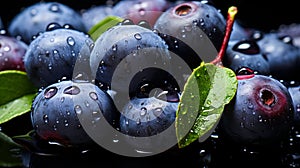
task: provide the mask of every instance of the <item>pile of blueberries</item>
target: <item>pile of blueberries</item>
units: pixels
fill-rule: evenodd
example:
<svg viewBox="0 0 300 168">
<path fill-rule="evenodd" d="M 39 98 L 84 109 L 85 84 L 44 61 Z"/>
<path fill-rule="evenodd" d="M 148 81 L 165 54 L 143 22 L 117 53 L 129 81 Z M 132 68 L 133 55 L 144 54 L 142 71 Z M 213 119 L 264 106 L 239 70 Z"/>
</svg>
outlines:
<svg viewBox="0 0 300 168">
<path fill-rule="evenodd" d="M 82 120 L 96 125 L 104 117 L 113 128 L 124 134 L 137 137 L 149 137 L 161 133 L 174 123 L 182 89 L 190 72 L 203 62 L 212 62 L 222 46 L 226 31 L 227 7 L 235 4 L 228 4 L 220 6 L 219 2 L 209 1 L 125 0 L 121 1 L 108 1 L 76 6 L 67 1 L 50 2 L 46 1 L 28 3 L 17 11 L 13 16 L 1 17 L 0 52 L 0 70 L 18 70 L 26 72 L 28 78 L 39 91 L 32 103 L 31 113 L 13 121 L 23 122 L 24 127 L 34 131 L 30 134 L 35 142 L 19 141 L 30 150 L 24 154 L 24 167 L 62 167 L 66 166 L 81 167 L 88 165 L 122 167 L 130 166 L 143 167 L 183 165 L 194 167 L 254 166 L 259 167 L 300 167 L 300 77 L 299 73 L 300 57 L 300 45 L 297 41 L 300 29 L 297 24 L 276 28 L 271 31 L 255 27 L 246 26 L 245 21 L 238 17 L 242 9 L 238 9 L 237 19 L 234 23 L 222 62 L 224 67 L 232 69 L 236 74 L 238 85 L 236 95 L 225 108 L 218 126 L 208 139 L 203 142 L 195 142 L 180 150 L 177 146 L 157 155 L 139 158 L 129 158 L 112 153 L 98 146 L 86 132 Z M 187 65 L 189 71 L 182 71 L 182 77 L 175 79 L 169 72 L 147 66 L 163 66 L 172 60 L 172 53 L 180 57 Z M 106 31 L 95 40 L 89 35 L 89 31 L 106 16 L 114 16 L 124 19 Z M 13 130 L 12 126 L 4 124 L 0 127 L 3 132 Z M 140 62 L 148 68 L 130 66 Z M 181 67 L 175 63 L 173 69 Z M 118 69 L 122 63 L 122 70 Z"/>
</svg>

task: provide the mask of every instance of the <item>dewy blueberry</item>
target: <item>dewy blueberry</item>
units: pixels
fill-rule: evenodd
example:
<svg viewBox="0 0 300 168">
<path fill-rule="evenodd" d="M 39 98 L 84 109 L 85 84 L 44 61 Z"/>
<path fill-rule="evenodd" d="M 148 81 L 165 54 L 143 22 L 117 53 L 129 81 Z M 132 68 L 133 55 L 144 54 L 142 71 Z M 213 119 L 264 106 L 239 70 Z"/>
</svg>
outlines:
<svg viewBox="0 0 300 168">
<path fill-rule="evenodd" d="M 216 56 L 221 47 L 225 34 L 226 20 L 224 16 L 220 13 L 216 7 L 206 1 L 189 1 L 187 2 L 183 2 L 171 7 L 158 18 L 154 26 L 154 29 L 157 30 L 166 41 L 169 46 L 171 51 L 182 57 L 185 61 L 191 65 L 191 68 L 195 68 L 199 65 L 201 61 L 209 62 L 213 60 Z"/>
<path fill-rule="evenodd" d="M 32 41 L 32 37 L 40 33 L 45 31 L 48 25 L 54 22 L 63 25 L 68 24 L 80 31 L 86 32 L 86 28 L 79 13 L 70 7 L 58 2 L 39 2 L 28 6 L 17 15 L 13 19 L 10 23 L 8 28 L 8 32 L 15 37 L 21 37 L 21 40 L 28 44 Z"/>
<path fill-rule="evenodd" d="M 24 57 L 24 62 L 26 71 L 29 78 L 35 86 L 40 87 L 45 87 L 49 85 L 57 82 L 63 79 L 72 79 L 74 73 L 79 73 L 79 71 L 74 72 L 75 64 L 80 65 L 80 67 L 76 67 L 76 69 L 81 69 L 81 73 L 90 74 L 89 62 L 89 58 L 93 45 L 93 40 L 88 36 L 84 33 L 76 30 L 63 28 L 57 28 L 50 31 L 46 31 L 35 38 L 30 44 L 26 53 Z"/>
<path fill-rule="evenodd" d="M 249 68 L 255 71 L 260 74 L 266 75 L 270 75 L 270 70 L 268 61 L 255 40 L 247 39 L 243 39 L 241 40 L 233 40 L 229 41 L 225 56 L 224 57 L 223 62 L 224 66 L 231 68 L 233 71 L 237 72 L 239 69 L 244 68 Z"/>
<path fill-rule="evenodd" d="M 93 144 L 93 140 L 89 136 L 81 125 L 82 122 L 88 122 L 92 125 L 95 125 L 105 119 L 113 128 L 117 127 L 118 114 L 119 114 L 113 104 L 111 97 L 105 92 L 100 90 L 95 84 L 84 81 L 77 81 L 77 82 L 66 80 L 50 85 L 39 92 L 33 101 L 32 105 L 31 116 L 32 124 L 38 136 L 44 140 L 59 143 L 66 146 L 84 147 Z M 80 120 L 83 115 L 84 121 Z"/>
<path fill-rule="evenodd" d="M 25 43 L 13 37 L 12 37 L 5 35 L 0 35 L 0 55 L 1 53 L 0 62 L 0 71 L 7 70 L 18 70 L 25 71 L 24 63 L 23 60 L 26 52 L 28 48 L 28 45 Z"/>
<path fill-rule="evenodd" d="M 277 80 L 268 76 L 260 75 L 252 75 L 246 74 L 247 78 L 244 78 L 238 75 L 238 88 L 234 99 L 225 107 L 219 126 L 220 135 L 240 145 L 256 147 L 269 147 L 275 145 L 277 148 L 289 135 L 289 130 L 292 128 L 294 111 L 292 99 L 286 87 Z"/>
</svg>

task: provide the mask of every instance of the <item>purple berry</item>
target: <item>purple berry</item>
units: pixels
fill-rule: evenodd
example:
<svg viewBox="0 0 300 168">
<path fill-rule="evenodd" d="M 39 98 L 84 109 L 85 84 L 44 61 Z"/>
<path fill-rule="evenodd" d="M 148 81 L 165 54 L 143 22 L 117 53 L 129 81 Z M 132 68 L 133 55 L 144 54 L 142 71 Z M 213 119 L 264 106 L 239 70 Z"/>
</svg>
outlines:
<svg viewBox="0 0 300 168">
<path fill-rule="evenodd" d="M 29 6 L 28 6 L 21 11 L 13 18 L 8 27 L 8 32 L 13 36 L 17 37 L 18 36 L 22 38 L 20 39 L 28 44 L 32 41 L 32 37 L 42 32 L 46 31 L 47 26 L 52 23 L 57 23 L 61 25 L 66 25 L 64 24 L 72 25 L 72 27 L 80 31 L 86 32 L 86 29 L 82 21 L 82 19 L 79 13 L 70 7 L 58 2 L 38 2 Z"/>
<path fill-rule="evenodd" d="M 292 99 L 286 87 L 277 80 L 268 76 L 250 74 L 246 75 L 238 75 L 238 86 L 236 94 L 234 98 L 225 108 L 219 126 L 219 130 L 221 130 L 221 135 L 227 139 L 239 145 L 264 147 L 281 144 L 289 135 L 289 131 L 292 126 L 294 111 Z"/>
<path fill-rule="evenodd" d="M 21 41 L 16 39 L 16 38 L 4 35 L 0 35 L 0 71 L 7 70 L 18 70 L 25 71 L 24 63 L 23 60 L 26 52 L 28 48 L 28 45 L 25 43 Z"/>
<path fill-rule="evenodd" d="M 50 24 L 55 26 L 52 29 L 41 34 L 34 39 L 30 44 L 28 50 L 25 55 L 24 62 L 28 77 L 32 81 L 35 86 L 40 87 L 44 87 L 51 84 L 63 79 L 71 79 L 76 76 L 80 73 L 90 75 L 89 61 L 89 57 L 92 50 L 93 44 L 93 40 L 88 36 L 84 33 L 73 29 L 57 28 L 58 24 Z"/>
<path fill-rule="evenodd" d="M 114 127 L 114 120 L 116 120 L 117 113 L 110 96 L 105 92 L 101 90 L 95 85 L 88 82 L 76 81 L 62 81 L 57 83 L 52 84 L 40 91 L 33 101 L 32 105 L 31 116 L 32 124 L 38 136 L 43 140 L 56 142 L 67 146 L 71 145 L 72 146 L 89 145 L 93 143 L 92 139 L 91 139 L 83 128 L 81 123 L 79 117 L 84 118 L 85 122 L 88 122 L 92 124 L 104 120 L 103 115 L 109 124 L 110 123 Z"/>
</svg>

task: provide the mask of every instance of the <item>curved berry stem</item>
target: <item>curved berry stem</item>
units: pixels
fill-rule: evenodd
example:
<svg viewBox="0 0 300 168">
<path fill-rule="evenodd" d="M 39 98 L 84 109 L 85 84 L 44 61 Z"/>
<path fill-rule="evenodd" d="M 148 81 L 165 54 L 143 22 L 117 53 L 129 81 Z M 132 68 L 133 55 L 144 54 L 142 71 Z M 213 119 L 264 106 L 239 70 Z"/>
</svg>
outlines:
<svg viewBox="0 0 300 168">
<path fill-rule="evenodd" d="M 235 16 L 237 13 L 237 7 L 233 6 L 231 6 L 228 10 L 227 15 L 226 30 L 222 45 L 217 57 L 212 61 L 211 62 L 211 63 L 219 66 L 223 66 L 222 60 L 227 48 L 230 37 L 232 31 L 233 23 L 234 25 Z"/>
</svg>

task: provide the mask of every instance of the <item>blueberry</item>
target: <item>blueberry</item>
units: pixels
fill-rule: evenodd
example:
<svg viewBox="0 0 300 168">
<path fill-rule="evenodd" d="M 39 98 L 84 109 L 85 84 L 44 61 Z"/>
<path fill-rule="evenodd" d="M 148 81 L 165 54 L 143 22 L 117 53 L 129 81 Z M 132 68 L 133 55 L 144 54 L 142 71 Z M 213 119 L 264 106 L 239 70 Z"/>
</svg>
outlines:
<svg viewBox="0 0 300 168">
<path fill-rule="evenodd" d="M 105 32 L 95 41 L 95 45 L 90 56 L 90 62 L 92 73 L 95 77 L 96 82 L 102 89 L 106 90 L 111 88 L 113 78 L 117 80 L 114 84 L 114 90 L 118 92 L 126 92 L 128 89 L 127 83 L 129 85 L 131 76 L 147 67 L 168 67 L 162 63 L 168 64 L 170 57 L 168 47 L 162 38 L 151 30 L 134 24 L 129 26 L 127 21 L 125 24 L 114 26 Z"/>
<path fill-rule="evenodd" d="M 145 137 L 149 136 L 156 135 L 167 129 L 172 125 L 175 120 L 176 113 L 178 102 L 174 102 L 172 103 L 161 100 L 154 97 L 147 98 L 133 98 L 126 104 L 121 112 L 120 123 L 120 131 L 127 135 L 141 137 Z"/>
<path fill-rule="evenodd" d="M 5 35 L 0 35 L 0 71 L 5 70 L 18 70 L 25 71 L 24 63 L 23 60 L 26 52 L 28 48 L 28 45 L 25 43 L 13 37 L 12 37 Z"/>
<path fill-rule="evenodd" d="M 166 10 L 167 10 L 170 5 L 170 2 L 166 0 L 125 0 L 117 2 L 113 8 L 113 15 L 132 20 L 135 24 L 137 24 L 141 21 L 147 21 L 150 25 L 150 27 L 153 27 L 158 17 Z"/>
<path fill-rule="evenodd" d="M 70 7 L 58 2 L 39 2 L 28 6 L 25 8 L 12 19 L 8 27 L 8 32 L 13 36 L 18 36 L 22 38 L 20 39 L 28 44 L 32 41 L 32 37 L 41 32 L 44 32 L 49 24 L 54 22 L 63 25 L 67 24 L 71 26 L 80 31 L 86 32 L 86 29 L 84 25 L 81 17 L 79 13 Z"/>
<path fill-rule="evenodd" d="M 114 122 L 117 118 L 117 113 L 110 96 L 105 91 L 100 90 L 95 84 L 83 81 L 74 81 L 66 80 L 50 85 L 39 92 L 32 102 L 31 118 L 32 124 L 38 136 L 43 140 L 55 142 L 68 146 L 72 146 L 91 145 L 93 142 L 84 129 L 83 129 L 80 118 L 87 122 L 94 124 L 103 120 L 102 116 L 113 126 L 115 126 Z"/>
<path fill-rule="evenodd" d="M 261 50 L 261 51 L 265 56 L 268 62 L 270 68 L 270 72 L 273 77 L 279 80 L 300 80 L 300 77 L 298 73 L 299 66 L 300 60 L 300 50 L 298 46 L 293 45 L 293 39 L 289 36 L 281 36 L 277 33 L 276 32 L 264 33 L 257 31 L 253 33 L 252 38 L 256 40 Z"/>
<path fill-rule="evenodd" d="M 89 75 L 90 71 L 89 64 L 89 58 L 93 45 L 93 40 L 88 36 L 84 33 L 76 30 L 71 29 L 59 28 L 55 28 L 54 30 L 45 32 L 36 37 L 30 44 L 26 53 L 24 57 L 24 62 L 26 71 L 29 78 L 37 87 L 44 87 L 51 84 L 63 79 L 70 79 L 74 76 L 75 77 L 81 73 Z"/>
<path fill-rule="evenodd" d="M 82 10 L 81 14 L 83 22 L 86 28 L 86 30 L 89 30 L 95 25 L 103 19 L 109 15 L 112 15 L 112 7 L 108 5 L 100 5 L 96 6 L 93 6 L 87 9 L 83 10 Z"/>
<path fill-rule="evenodd" d="M 179 93 L 181 92 L 179 84 L 178 84 L 176 79 L 168 72 L 161 69 L 155 68 L 151 67 L 153 68 L 147 68 L 142 71 L 136 73 L 130 82 L 129 87 L 129 97 L 132 98 L 136 97 L 139 98 L 146 98 L 154 96 L 161 100 L 169 102 L 178 102 L 179 100 Z"/>
<path fill-rule="evenodd" d="M 277 30 L 277 32 L 279 35 L 280 36 L 290 36 L 293 40 L 293 44 L 296 46 L 300 47 L 300 35 L 299 37 L 300 33 L 299 35 L 300 29 L 300 24 L 296 23 L 291 23 L 293 24 L 284 24 L 280 26 Z"/>
<path fill-rule="evenodd" d="M 297 127 L 298 126 L 300 125 L 300 85 L 295 86 L 289 87 L 288 86 L 288 90 L 292 98 L 294 109 L 294 123 Z"/>
<path fill-rule="evenodd" d="M 216 7 L 209 3 L 204 3 L 208 1 L 190 1 L 188 2 L 182 2 L 176 5 L 171 7 L 161 15 L 157 20 L 154 26 L 154 29 L 157 30 L 166 41 L 169 46 L 171 51 L 175 53 L 181 57 L 190 64 L 194 64 L 192 68 L 199 66 L 201 61 L 210 62 L 216 57 L 217 53 L 221 47 L 225 34 L 226 20 Z"/>
<path fill-rule="evenodd" d="M 240 69 L 245 68 L 249 68 L 255 71 L 260 74 L 266 75 L 270 75 L 270 72 L 269 63 L 266 57 L 262 52 L 259 46 L 255 40 L 248 39 L 244 39 L 242 40 L 230 40 L 227 48 L 226 53 L 223 59 L 223 65 L 232 69 L 233 71 L 238 72 Z"/>
<path fill-rule="evenodd" d="M 243 146 L 264 148 L 271 147 L 277 147 L 287 139 L 289 135 L 289 131 L 292 125 L 294 112 L 292 100 L 287 88 L 277 80 L 271 77 L 262 75 L 252 74 L 246 75 L 238 75 L 238 86 L 236 94 L 233 100 L 227 105 L 226 105 L 218 127 L 221 137 L 232 142 Z"/>
</svg>

